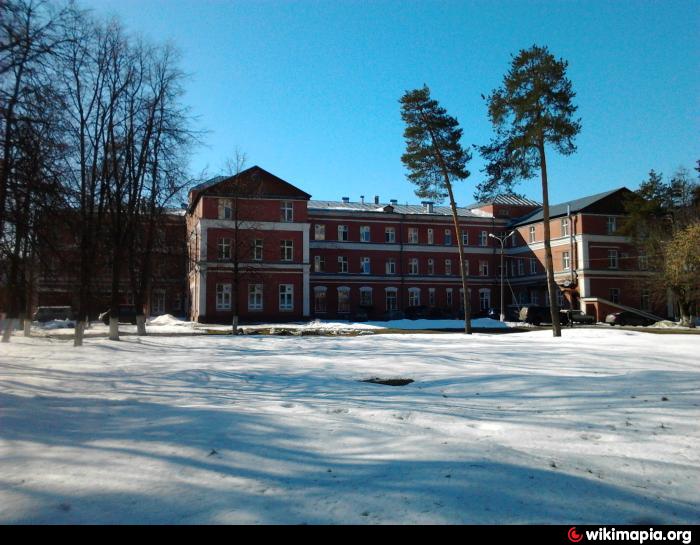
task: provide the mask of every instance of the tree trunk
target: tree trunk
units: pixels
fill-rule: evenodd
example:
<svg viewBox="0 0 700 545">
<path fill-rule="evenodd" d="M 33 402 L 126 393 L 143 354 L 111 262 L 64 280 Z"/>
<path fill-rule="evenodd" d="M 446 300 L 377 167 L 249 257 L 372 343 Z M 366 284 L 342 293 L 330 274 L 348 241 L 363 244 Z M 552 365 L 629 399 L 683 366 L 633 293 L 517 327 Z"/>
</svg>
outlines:
<svg viewBox="0 0 700 545">
<path fill-rule="evenodd" d="M 24 337 L 31 337 L 31 319 L 25 317 L 23 325 L 23 333 Z"/>
<path fill-rule="evenodd" d="M 540 142 L 539 149 L 541 170 L 543 201 L 543 217 L 544 235 L 545 265 L 547 280 L 547 287 L 549 295 L 553 337 L 561 337 L 561 330 L 558 303 L 557 292 L 554 276 L 553 262 L 550 239 L 551 238 L 550 229 L 549 207 L 548 196 L 548 184 L 546 160 L 544 142 Z"/>
<path fill-rule="evenodd" d="M 147 332 L 145 324 L 146 319 L 144 314 L 139 314 L 136 316 L 137 328 L 137 334 L 141 336 L 146 336 Z"/>
<path fill-rule="evenodd" d="M 83 346 L 84 331 L 86 322 L 81 320 L 82 321 L 76 321 L 75 329 L 74 342 L 74 347 L 79 347 Z"/>
<path fill-rule="evenodd" d="M 2 343 L 9 343 L 15 320 L 14 318 L 6 317 L 4 323 L 4 329 L 2 339 Z"/>
<path fill-rule="evenodd" d="M 110 316 L 109 319 L 109 340 L 118 341 L 120 340 L 119 335 L 119 322 L 118 317 Z"/>
<path fill-rule="evenodd" d="M 234 314 L 232 322 L 232 334 L 234 335 L 238 335 L 238 328 L 239 318 L 237 314 Z"/>
<path fill-rule="evenodd" d="M 457 241 L 460 263 L 460 270 L 463 293 L 463 299 L 462 303 L 464 308 L 464 330 L 465 334 L 472 334 L 470 301 L 467 276 L 463 246 L 462 231 L 459 224 L 458 214 L 451 185 L 446 175 L 446 186 L 448 191 Z"/>
</svg>

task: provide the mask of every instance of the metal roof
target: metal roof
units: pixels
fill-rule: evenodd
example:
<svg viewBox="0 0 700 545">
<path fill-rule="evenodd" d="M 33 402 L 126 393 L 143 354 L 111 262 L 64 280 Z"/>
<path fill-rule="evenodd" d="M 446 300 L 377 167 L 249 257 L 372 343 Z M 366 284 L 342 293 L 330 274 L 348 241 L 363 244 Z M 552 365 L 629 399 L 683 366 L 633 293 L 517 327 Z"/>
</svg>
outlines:
<svg viewBox="0 0 700 545">
<path fill-rule="evenodd" d="M 384 203 L 376 204 L 373 202 L 368 203 L 354 202 L 332 201 L 310 200 L 308 203 L 308 210 L 316 210 L 321 211 L 325 210 L 344 211 L 352 213 L 385 213 L 384 208 L 388 206 L 393 207 L 395 213 L 409 215 L 434 216 L 451 216 L 452 212 L 450 206 L 433 206 L 433 210 L 430 214 L 427 207 L 423 205 L 405 205 L 389 203 Z M 457 207 L 458 216 L 465 217 L 483 217 L 482 215 L 476 214 L 467 208 Z"/>
<path fill-rule="evenodd" d="M 549 211 L 550 218 L 567 215 L 567 207 L 570 207 L 571 213 L 575 213 L 584 209 L 598 201 L 615 193 L 626 188 L 622 187 L 585 197 L 550 206 Z M 515 220 L 512 225 L 515 226 L 523 225 L 543 220 L 543 212 L 541 207 L 531 213 Z"/>
</svg>

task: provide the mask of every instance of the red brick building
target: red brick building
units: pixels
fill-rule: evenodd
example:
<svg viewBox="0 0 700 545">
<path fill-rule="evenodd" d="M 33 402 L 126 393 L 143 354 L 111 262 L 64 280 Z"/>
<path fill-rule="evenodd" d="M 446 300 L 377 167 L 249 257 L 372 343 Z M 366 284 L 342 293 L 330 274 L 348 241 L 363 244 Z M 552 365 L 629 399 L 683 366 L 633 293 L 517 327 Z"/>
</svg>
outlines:
<svg viewBox="0 0 700 545">
<path fill-rule="evenodd" d="M 311 318 L 382 319 L 419 309 L 432 316 L 457 316 L 461 302 L 458 247 L 449 208 L 425 202 L 420 205 L 399 205 L 396 201 L 380 202 L 379 197 L 352 203 L 348 197 L 338 201 L 314 201 L 302 190 L 256 166 L 233 177 L 219 177 L 192 189 L 187 214 L 189 317 L 201 321 L 230 321 L 237 304 L 241 321 L 296 320 Z M 654 307 L 643 284 L 647 276 L 644 257 L 636 255 L 628 239 L 617 232 L 624 214 L 623 201 L 629 190 L 623 188 L 550 207 L 550 216 L 555 277 L 560 290 L 560 304 L 586 310 L 602 320 L 609 311 L 631 308 L 666 315 L 666 309 Z M 542 212 L 538 202 L 512 197 L 500 197 L 491 202 L 458 208 L 468 266 L 471 308 L 477 313 L 500 305 L 500 243 L 490 235 L 503 236 L 513 231 L 504 248 L 505 304 L 528 303 L 548 305 L 545 280 Z"/>
</svg>

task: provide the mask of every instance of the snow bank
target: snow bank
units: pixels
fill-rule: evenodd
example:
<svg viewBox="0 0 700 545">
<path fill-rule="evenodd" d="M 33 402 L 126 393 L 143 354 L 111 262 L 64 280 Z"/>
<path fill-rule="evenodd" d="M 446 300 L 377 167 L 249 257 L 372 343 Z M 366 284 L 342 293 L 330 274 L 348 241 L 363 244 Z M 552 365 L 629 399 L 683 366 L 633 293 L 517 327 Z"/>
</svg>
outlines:
<svg viewBox="0 0 700 545">
<path fill-rule="evenodd" d="M 149 320 L 147 325 L 156 326 L 181 326 L 190 327 L 192 324 L 192 322 L 186 321 L 176 317 L 170 314 L 166 314 L 153 318 Z"/>
</svg>

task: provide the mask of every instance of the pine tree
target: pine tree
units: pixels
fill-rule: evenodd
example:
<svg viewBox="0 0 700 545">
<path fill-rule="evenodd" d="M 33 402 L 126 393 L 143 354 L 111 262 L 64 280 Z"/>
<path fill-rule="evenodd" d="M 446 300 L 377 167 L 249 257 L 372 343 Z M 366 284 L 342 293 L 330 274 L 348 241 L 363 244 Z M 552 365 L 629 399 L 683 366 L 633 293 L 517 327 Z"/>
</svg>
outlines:
<svg viewBox="0 0 700 545">
<path fill-rule="evenodd" d="M 407 179 L 417 186 L 415 194 L 422 198 L 427 198 L 439 203 L 449 198 L 458 246 L 463 294 L 465 333 L 471 334 L 470 304 L 462 236 L 452 186 L 453 182 L 466 179 L 470 174 L 465 165 L 472 157 L 460 144 L 462 132 L 456 119 L 448 115 L 445 109 L 439 106 L 438 102 L 430 98 L 430 89 L 424 85 L 422 89 L 407 91 L 400 100 L 402 118 L 406 125 L 404 136 L 406 143 L 406 150 L 401 159 L 408 170 Z"/>
<path fill-rule="evenodd" d="M 561 336 L 550 240 L 548 182 L 545 147 L 551 146 L 563 155 L 573 154 L 576 150 L 574 139 L 581 129 L 580 119 L 572 118 L 578 108 L 572 102 L 575 96 L 571 83 L 566 76 L 567 61 L 556 60 L 547 48 L 533 45 L 529 50 L 521 50 L 512 61 L 510 70 L 504 78 L 502 87 L 493 91 L 487 99 L 489 117 L 497 134 L 488 145 L 478 148 L 487 162 L 485 170 L 488 178 L 477 187 L 477 196 L 479 200 L 500 192 L 511 192 L 518 180 L 533 178 L 539 169 L 542 183 L 545 265 L 554 336 Z"/>
</svg>

